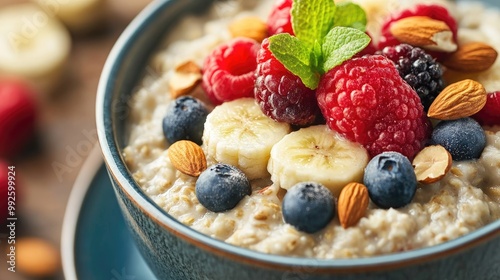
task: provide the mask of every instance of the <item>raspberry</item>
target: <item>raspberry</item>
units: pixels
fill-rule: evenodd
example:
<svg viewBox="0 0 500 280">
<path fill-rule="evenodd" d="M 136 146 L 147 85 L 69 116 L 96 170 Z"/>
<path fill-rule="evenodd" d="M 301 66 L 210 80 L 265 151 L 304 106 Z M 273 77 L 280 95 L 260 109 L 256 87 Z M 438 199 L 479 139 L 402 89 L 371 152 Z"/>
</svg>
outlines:
<svg viewBox="0 0 500 280">
<path fill-rule="evenodd" d="M 22 80 L 4 79 L 0 81 L 0 107 L 0 158 L 12 158 L 20 154 L 27 146 L 32 141 L 36 131 L 37 104 L 35 98 L 35 92 Z"/>
<path fill-rule="evenodd" d="M 433 19 L 442 21 L 446 23 L 452 32 L 454 41 L 457 42 L 457 32 L 458 28 L 456 20 L 450 15 L 447 9 L 441 6 L 433 4 L 419 4 L 412 8 L 403 10 L 398 13 L 391 16 L 384 22 L 382 26 L 382 30 L 378 45 L 378 49 L 383 49 L 384 47 L 397 45 L 401 43 L 391 34 L 390 30 L 390 26 L 395 22 L 399 20 L 407 17 L 418 16 L 425 16 L 429 17 Z M 443 56 L 443 53 L 435 52 L 431 52 L 431 54 L 439 59 Z"/>
<path fill-rule="evenodd" d="M 395 63 L 401 77 L 417 92 L 424 107 L 426 112 L 431 104 L 444 87 L 444 82 L 442 78 L 443 71 L 439 63 L 434 60 L 433 57 L 420 48 L 411 46 L 407 44 L 403 44 L 392 47 L 386 47 L 382 50 L 382 54 L 387 57 Z"/>
<path fill-rule="evenodd" d="M 372 157 L 386 151 L 393 151 L 401 153 L 411 159 L 420 151 L 429 135 L 429 126 L 418 96 L 414 90 L 401 78 L 393 62 L 381 55 L 370 55 L 349 60 L 327 72 L 321 79 L 316 92 L 319 105 L 329 127 L 337 131 L 350 140 L 362 144 Z"/>
<path fill-rule="evenodd" d="M 275 34 L 284 33 L 288 33 L 294 36 L 294 34 L 291 22 L 291 16 L 290 11 L 292 7 L 293 0 L 277 0 L 273 6 L 272 10 L 268 18 L 267 23 L 268 29 L 268 33 L 270 36 Z"/>
<path fill-rule="evenodd" d="M 204 61 L 203 70 L 202 86 L 207 95 L 214 105 L 218 105 L 224 102 L 244 97 L 253 97 L 253 89 L 255 81 L 256 57 L 260 46 L 258 42 L 250 39 L 241 38 L 237 38 L 217 47 Z"/>
<path fill-rule="evenodd" d="M 299 77 L 293 74 L 283 66 L 283 64 L 276 59 L 269 49 L 269 40 L 265 38 L 257 57 L 257 65 L 255 89 L 255 97 L 264 114 L 273 119 L 280 122 L 284 122 L 300 126 L 305 126 L 313 123 L 319 113 L 319 109 L 316 100 L 314 90 L 309 89 L 304 85 Z"/>
<path fill-rule="evenodd" d="M 482 125 L 489 125 L 491 126 L 496 125 L 500 125 L 500 91 L 496 91 L 488 94 L 487 97 L 487 101 L 485 105 L 479 112 L 472 116 L 472 117 Z"/>
</svg>

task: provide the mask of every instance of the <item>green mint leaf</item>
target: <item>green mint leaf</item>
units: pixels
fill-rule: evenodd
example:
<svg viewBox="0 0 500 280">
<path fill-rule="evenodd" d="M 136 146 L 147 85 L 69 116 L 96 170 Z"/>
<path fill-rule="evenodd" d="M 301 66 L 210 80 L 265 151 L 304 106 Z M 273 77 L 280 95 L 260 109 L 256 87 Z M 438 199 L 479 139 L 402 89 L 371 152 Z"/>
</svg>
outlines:
<svg viewBox="0 0 500 280">
<path fill-rule="evenodd" d="M 349 2 L 345 2 L 338 4 L 335 12 L 335 16 L 334 27 L 337 26 L 352 27 L 364 32 L 366 28 L 367 20 L 366 14 L 362 7 L 356 4 Z"/>
<path fill-rule="evenodd" d="M 364 33 L 367 20 L 364 10 L 358 5 L 350 3 L 335 4 L 334 0 L 293 0 L 291 15 L 292 26 L 296 37 L 286 34 L 280 34 L 270 37 L 270 50 L 279 61 L 291 72 L 299 77 L 308 88 L 315 89 L 319 82 L 320 75 L 350 58 L 367 46 L 371 40 L 369 36 Z"/>
<path fill-rule="evenodd" d="M 326 36 L 322 46 L 322 52 L 324 57 L 323 70 L 325 73 L 349 59 L 362 50 L 370 43 L 371 39 L 367 34 L 357 29 L 346 27 L 334 27 Z"/>
<path fill-rule="evenodd" d="M 311 64 L 312 68 L 318 70 L 318 69 L 322 69 L 323 58 L 322 53 L 322 46 L 320 42 L 316 40 L 313 46 L 311 57 Z"/>
<path fill-rule="evenodd" d="M 310 48 L 297 38 L 286 33 L 274 35 L 269 38 L 269 48 L 272 53 L 289 71 L 298 76 L 307 87 L 311 89 L 315 89 L 319 82 L 319 75 L 312 64 L 313 60 L 316 60 Z"/>
<path fill-rule="evenodd" d="M 332 20 L 335 14 L 336 7 L 333 0 L 294 0 L 291 11 L 292 21 L 292 26 L 296 37 L 303 41 L 306 46 L 312 50 L 316 41 L 322 42 L 324 37 L 332 27 L 333 23 Z"/>
</svg>

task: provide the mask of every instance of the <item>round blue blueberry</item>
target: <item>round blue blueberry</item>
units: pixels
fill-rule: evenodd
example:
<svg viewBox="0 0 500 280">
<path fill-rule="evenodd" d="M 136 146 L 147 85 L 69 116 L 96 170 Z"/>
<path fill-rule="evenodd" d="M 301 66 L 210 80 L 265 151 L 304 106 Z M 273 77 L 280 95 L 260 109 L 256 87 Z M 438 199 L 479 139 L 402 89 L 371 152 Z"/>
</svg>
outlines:
<svg viewBox="0 0 500 280">
<path fill-rule="evenodd" d="M 250 195 L 252 190 L 249 180 L 243 172 L 237 168 L 231 165 L 219 163 L 211 166 L 201 173 L 196 182 L 195 189 L 195 193 L 200 203 L 209 210 L 215 212 L 221 212 L 229 210 L 235 207 L 246 195 Z"/>
<path fill-rule="evenodd" d="M 413 166 L 407 157 L 397 152 L 384 152 L 372 158 L 365 168 L 364 177 L 364 183 L 368 190 L 370 198 L 376 205 L 382 208 L 400 208 L 410 203 L 415 194 L 417 186 L 417 181 Z"/>
<path fill-rule="evenodd" d="M 189 140 L 201 145 L 204 126 L 208 113 L 208 110 L 204 104 L 199 100 L 190 96 L 184 96 L 176 99 L 169 104 L 167 111 L 163 119 L 162 126 L 165 137 L 170 144 L 180 140 Z"/>
<path fill-rule="evenodd" d="M 460 118 L 462 119 L 443 121 L 439 122 L 434 129 L 432 134 L 431 141 L 435 144 L 439 144 L 449 151 L 454 161 L 458 161 L 475 159 L 479 158 L 486 144 L 486 137 L 484 131 L 478 122 L 471 118 Z"/>
<path fill-rule="evenodd" d="M 314 233 L 324 228 L 335 215 L 335 204 L 333 196 L 329 189 L 318 183 L 312 182 L 302 182 L 295 185 L 287 191 L 282 202 L 282 212 L 284 221 L 299 230 L 308 233 Z"/>
</svg>

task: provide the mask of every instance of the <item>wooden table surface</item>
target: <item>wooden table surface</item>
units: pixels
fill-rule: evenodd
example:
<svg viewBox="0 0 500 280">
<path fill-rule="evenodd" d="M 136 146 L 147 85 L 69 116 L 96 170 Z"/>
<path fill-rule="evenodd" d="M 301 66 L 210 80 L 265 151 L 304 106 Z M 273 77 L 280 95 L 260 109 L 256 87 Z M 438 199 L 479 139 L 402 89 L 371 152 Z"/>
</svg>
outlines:
<svg viewBox="0 0 500 280">
<path fill-rule="evenodd" d="M 60 245 L 62 222 L 68 198 L 77 175 L 89 151 L 81 148 L 88 143 L 96 144 L 95 111 L 95 100 L 98 81 L 103 65 L 111 48 L 120 34 L 133 17 L 151 0 L 133 0 L 129 1 L 115 0 L 107 0 L 109 9 L 106 23 L 96 32 L 84 35 L 73 34 L 73 43 L 68 68 L 65 74 L 64 81 L 51 98 L 40 98 L 39 103 L 38 130 L 38 147 L 13 162 L 16 167 L 18 184 L 20 184 L 19 196 L 22 200 L 19 204 L 16 234 L 17 239 L 24 237 L 40 237 L 52 244 L 59 250 Z M 0 279 L 16 280 L 21 279 L 31 279 L 18 272 L 14 273 L 7 271 L 3 253 L 0 257 Z M 57 174 L 53 167 L 54 162 L 67 165 L 68 155 L 79 148 L 80 154 L 75 158 L 71 158 L 71 168 L 64 173 Z M 0 0 L 0 10 L 3 6 L 27 1 L 22 0 Z M 61 270 L 51 279 L 64 279 Z M 5 245 L 6 235 L 0 236 L 1 245 Z"/>
</svg>

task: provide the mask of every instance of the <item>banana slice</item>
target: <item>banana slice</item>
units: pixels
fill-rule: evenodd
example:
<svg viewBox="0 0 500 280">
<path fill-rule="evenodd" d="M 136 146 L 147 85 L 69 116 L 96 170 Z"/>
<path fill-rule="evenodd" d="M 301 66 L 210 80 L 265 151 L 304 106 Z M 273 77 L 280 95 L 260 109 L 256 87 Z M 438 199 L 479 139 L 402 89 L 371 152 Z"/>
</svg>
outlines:
<svg viewBox="0 0 500 280">
<path fill-rule="evenodd" d="M 18 76 L 30 80 L 37 89 L 42 92 L 46 92 L 52 90 L 59 82 L 70 53 L 71 45 L 71 38 L 69 32 L 58 20 L 51 16 L 34 4 L 27 3 L 25 4 L 16 4 L 0 9 L 0 75 L 5 76 Z"/>
<path fill-rule="evenodd" d="M 368 154 L 364 147 L 348 140 L 336 132 L 323 125 L 317 125 L 295 131 L 287 135 L 283 139 L 273 146 L 268 166 L 268 170 L 271 174 L 271 179 L 274 184 L 278 184 L 281 188 L 288 189 L 297 183 L 307 181 L 314 181 L 322 184 L 331 190 L 337 198 L 342 188 L 347 184 L 351 182 L 361 182 L 362 180 L 364 169 L 369 160 Z"/>
<path fill-rule="evenodd" d="M 236 166 L 242 170 L 250 180 L 260 178 L 270 177 L 267 169 L 267 165 L 270 155 L 271 147 L 291 131 L 289 124 L 276 122 L 264 115 L 259 107 L 253 98 L 242 98 L 236 100 L 224 103 L 216 107 L 207 117 L 205 124 L 203 138 L 203 145 L 208 161 L 212 160 Z"/>
<path fill-rule="evenodd" d="M 56 16 L 72 31 L 78 33 L 87 32 L 92 30 L 100 25 L 105 17 L 107 11 L 106 6 L 106 0 L 36 0 L 34 1 L 42 7 L 47 14 Z"/>
</svg>

